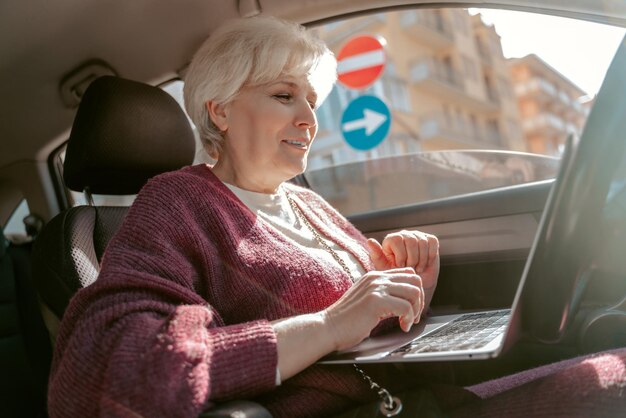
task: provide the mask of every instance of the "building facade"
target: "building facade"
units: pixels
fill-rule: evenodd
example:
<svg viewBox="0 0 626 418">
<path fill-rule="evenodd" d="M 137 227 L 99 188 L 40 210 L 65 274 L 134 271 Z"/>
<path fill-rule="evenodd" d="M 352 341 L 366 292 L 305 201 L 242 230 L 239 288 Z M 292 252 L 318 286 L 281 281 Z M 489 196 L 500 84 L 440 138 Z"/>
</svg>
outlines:
<svg viewBox="0 0 626 418">
<path fill-rule="evenodd" d="M 479 16 L 472 16 L 464 9 L 413 10 L 360 17 L 328 25 L 317 29 L 319 35 L 335 53 L 353 36 L 366 34 L 379 37 L 386 45 L 386 67 L 382 77 L 366 90 L 350 90 L 338 84 L 319 111 L 320 131 L 310 159 L 312 167 L 421 151 L 460 149 L 501 149 L 526 151 L 519 116 L 508 68 L 500 46 L 500 39 L 493 26 L 484 25 Z M 351 100 L 363 94 L 372 94 L 384 100 L 391 109 L 393 121 L 391 131 L 387 139 L 377 148 L 366 152 L 352 150 L 344 146 L 339 124 L 342 112 Z"/>
<path fill-rule="evenodd" d="M 366 90 L 352 90 L 338 84 L 318 112 L 320 131 L 310 155 L 309 165 L 312 169 L 349 162 L 367 160 L 422 151 L 469 149 L 507 150 L 557 155 L 567 133 L 573 131 L 580 133 L 590 107 L 579 100 L 585 93 L 536 56 L 507 60 L 503 55 L 500 39 L 494 26 L 484 23 L 479 14 L 473 15 L 463 8 L 412 10 L 364 16 L 325 25 L 314 29 L 336 54 L 351 37 L 365 34 L 378 37 L 384 44 L 387 59 L 384 74 Z M 346 146 L 341 133 L 340 120 L 343 111 L 354 98 L 365 94 L 372 94 L 384 100 L 390 108 L 393 120 L 390 135 L 377 147 L 369 151 L 358 151 Z"/>
<path fill-rule="evenodd" d="M 521 122 L 529 152 L 556 156 L 560 155 L 566 136 L 572 133 L 580 135 L 590 110 L 592 102 L 582 90 L 545 62 L 535 54 L 530 54 L 521 58 L 509 59 L 508 64 L 516 95 L 518 99 Z"/>
</svg>

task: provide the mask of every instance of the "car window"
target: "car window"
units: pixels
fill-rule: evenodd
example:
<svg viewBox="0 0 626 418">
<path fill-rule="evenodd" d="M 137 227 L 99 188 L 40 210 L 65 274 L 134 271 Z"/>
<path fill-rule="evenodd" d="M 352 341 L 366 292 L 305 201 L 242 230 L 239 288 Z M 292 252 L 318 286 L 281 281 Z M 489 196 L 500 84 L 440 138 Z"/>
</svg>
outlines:
<svg viewBox="0 0 626 418">
<path fill-rule="evenodd" d="M 556 17 L 509 11 L 450 8 L 395 11 L 355 17 L 312 28 L 327 43 L 338 59 L 339 82 L 318 110 L 319 132 L 310 152 L 306 178 L 309 184 L 346 215 L 554 178 L 566 136 L 581 134 L 595 95 L 625 29 Z"/>
<path fill-rule="evenodd" d="M 166 83 L 160 86 L 163 90 L 172 96 L 179 104 L 184 112 L 186 113 L 184 102 L 183 93 L 184 81 L 176 79 Z M 214 164 L 214 160 L 209 157 L 204 150 L 200 140 L 198 132 L 195 126 L 189 117 L 188 118 L 193 131 L 196 142 L 196 151 L 194 159 L 194 164 L 207 163 Z"/>
<path fill-rule="evenodd" d="M 442 8 L 395 11 L 354 17 L 311 28 L 327 43 L 339 60 L 339 80 L 329 96 L 317 111 L 319 130 L 310 152 L 305 176 L 308 184 L 345 215 L 366 212 L 554 178 L 565 139 L 569 135 L 580 135 L 597 90 L 625 29 L 569 19 L 518 12 L 483 9 Z M 97 205 L 129 205 L 135 197 L 94 195 Z M 173 80 L 160 86 L 177 100 L 183 109 L 182 80 Z M 190 121 L 196 135 L 195 163 L 213 162 L 203 150 L 197 132 Z M 595 83 L 583 83 L 576 70 L 593 74 Z M 74 204 L 85 204 L 84 194 L 71 192 Z M 545 46 L 562 52 L 557 62 Z M 537 27 L 560 29 L 534 35 Z M 366 39 L 355 47 L 347 45 L 361 38 Z M 590 53 L 598 53 L 589 66 Z M 594 48 L 581 48 L 591 42 Z"/>
<path fill-rule="evenodd" d="M 9 218 L 7 224 L 3 228 L 5 236 L 6 236 L 13 240 L 17 238 L 25 238 L 27 235 L 26 228 L 23 220 L 30 212 L 28 204 L 26 200 L 22 199 Z"/>
</svg>

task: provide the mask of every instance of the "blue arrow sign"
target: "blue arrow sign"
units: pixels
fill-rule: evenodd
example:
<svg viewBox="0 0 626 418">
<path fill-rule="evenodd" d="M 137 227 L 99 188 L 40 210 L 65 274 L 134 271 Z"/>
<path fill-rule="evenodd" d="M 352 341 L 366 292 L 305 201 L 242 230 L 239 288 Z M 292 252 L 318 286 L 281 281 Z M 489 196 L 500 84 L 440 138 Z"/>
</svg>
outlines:
<svg viewBox="0 0 626 418">
<path fill-rule="evenodd" d="M 352 101 L 343 113 L 341 121 L 341 128 L 343 136 L 350 146 L 359 150 L 368 150 L 373 148 L 380 144 L 385 138 L 389 131 L 391 123 L 391 114 L 388 108 L 384 102 L 375 96 L 360 96 Z"/>
</svg>

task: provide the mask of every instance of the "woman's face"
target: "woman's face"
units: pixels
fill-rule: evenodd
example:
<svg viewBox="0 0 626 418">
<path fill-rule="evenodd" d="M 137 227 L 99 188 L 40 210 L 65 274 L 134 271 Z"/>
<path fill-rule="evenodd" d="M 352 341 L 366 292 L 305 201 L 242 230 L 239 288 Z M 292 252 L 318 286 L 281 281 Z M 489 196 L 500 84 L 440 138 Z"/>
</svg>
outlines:
<svg viewBox="0 0 626 418">
<path fill-rule="evenodd" d="M 217 109 L 216 115 L 210 113 L 217 126 L 225 133 L 225 139 L 214 172 L 222 180 L 247 190 L 268 193 L 274 192 L 280 184 L 305 170 L 308 153 L 317 130 L 317 121 L 314 110 L 317 99 L 317 94 L 306 77 L 282 76 L 274 82 L 265 85 L 243 88 L 233 101 Z"/>
</svg>

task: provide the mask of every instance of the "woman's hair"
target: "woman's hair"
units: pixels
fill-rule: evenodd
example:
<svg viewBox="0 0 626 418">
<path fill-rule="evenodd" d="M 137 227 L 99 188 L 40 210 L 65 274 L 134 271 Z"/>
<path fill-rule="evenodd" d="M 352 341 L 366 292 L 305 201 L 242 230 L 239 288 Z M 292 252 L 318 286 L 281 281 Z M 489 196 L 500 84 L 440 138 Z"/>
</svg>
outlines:
<svg viewBox="0 0 626 418">
<path fill-rule="evenodd" d="M 221 26 L 206 40 L 193 57 L 185 77 L 184 96 L 185 106 L 190 117 L 198 130 L 205 149 L 210 156 L 216 158 L 219 154 L 223 140 L 223 135 L 210 119 L 206 106 L 208 101 L 225 104 L 233 100 L 242 87 L 261 85 L 276 81 L 281 75 L 300 76 L 307 76 L 318 94 L 318 105 L 329 94 L 336 79 L 336 70 L 337 64 L 333 54 L 324 43 L 301 25 L 270 17 L 258 17 L 239 19 L 228 22 Z"/>
</svg>

